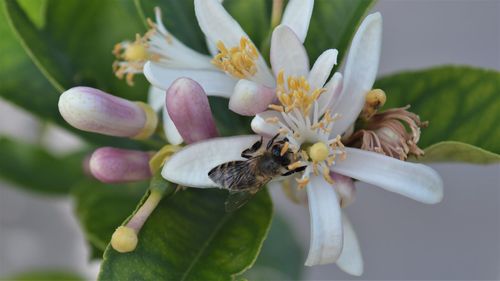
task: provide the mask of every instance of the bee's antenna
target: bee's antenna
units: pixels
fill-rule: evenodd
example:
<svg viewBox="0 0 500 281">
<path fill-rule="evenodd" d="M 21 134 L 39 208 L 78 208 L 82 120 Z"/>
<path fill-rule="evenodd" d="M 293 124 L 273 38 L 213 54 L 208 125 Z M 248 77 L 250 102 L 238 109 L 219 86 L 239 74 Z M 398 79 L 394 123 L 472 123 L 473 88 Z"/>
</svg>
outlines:
<svg viewBox="0 0 500 281">
<path fill-rule="evenodd" d="M 278 134 L 276 134 L 272 139 L 271 138 L 267 144 L 267 147 L 265 148 L 269 149 L 271 147 L 275 140 L 280 134 L 279 132 Z"/>
</svg>

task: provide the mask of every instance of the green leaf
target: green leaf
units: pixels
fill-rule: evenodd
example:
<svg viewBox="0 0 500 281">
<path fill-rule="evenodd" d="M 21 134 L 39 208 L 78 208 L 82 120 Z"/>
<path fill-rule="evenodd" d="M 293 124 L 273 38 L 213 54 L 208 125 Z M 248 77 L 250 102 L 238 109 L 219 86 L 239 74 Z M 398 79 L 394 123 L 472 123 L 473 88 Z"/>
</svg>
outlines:
<svg viewBox="0 0 500 281">
<path fill-rule="evenodd" d="M 314 62 L 319 55 L 327 49 L 334 48 L 339 51 L 338 62 L 342 62 L 343 57 L 346 55 L 347 49 L 355 33 L 365 14 L 372 6 L 376 0 L 316 0 L 305 45 L 307 51 L 311 62 Z"/>
<path fill-rule="evenodd" d="M 429 162 L 460 162 L 476 164 L 491 164 L 500 162 L 500 155 L 496 154 L 474 146 L 464 143 L 452 141 L 444 141 L 430 146 L 424 150 L 425 152 L 424 156 L 416 158 L 410 159 L 411 161 L 424 163 Z"/>
<path fill-rule="evenodd" d="M 99 135 L 92 133 L 83 132 L 72 127 L 63 120 L 58 111 L 58 105 L 59 93 L 46 79 L 29 58 L 17 40 L 9 27 L 7 19 L 4 13 L 5 6 L 2 2 L 0 5 L 0 36 L 2 39 L 2 44 L 0 44 L 0 60 L 2 64 L 0 68 L 0 96 L 5 99 L 27 110 L 31 113 L 45 120 L 50 121 L 96 144 L 110 144 L 121 147 L 139 147 L 139 145 L 129 140 Z M 23 15 L 22 10 L 17 9 L 15 10 Z"/>
<path fill-rule="evenodd" d="M 246 205 L 237 211 L 226 214 L 224 207 L 224 202 L 227 196 L 227 192 L 213 189 L 188 189 L 163 200 L 149 218 L 139 234 L 139 243 L 134 252 L 123 254 L 118 253 L 108 246 L 105 253 L 98 280 L 232 280 L 233 276 L 241 273 L 252 265 L 268 232 L 272 214 L 272 204 L 267 190 L 261 191 Z"/>
<path fill-rule="evenodd" d="M 76 273 L 58 270 L 45 270 L 43 271 L 37 271 L 22 273 L 11 277 L 6 279 L 0 278 L 0 280 L 23 281 L 74 281 L 85 280 Z"/>
<path fill-rule="evenodd" d="M 0 136 L 0 177 L 1 177 L 31 191 L 48 194 L 59 195 L 67 194 L 71 187 L 79 180 L 83 177 L 82 166 L 83 153 L 72 154 L 64 157 L 59 157 L 55 156 L 38 146 L 24 143 L 22 141 Z"/>
<path fill-rule="evenodd" d="M 247 0 L 243 1 L 237 0 L 227 0 L 223 2 L 226 9 L 231 15 L 241 26 L 251 39 L 256 46 L 261 46 L 262 43 L 268 35 L 270 26 L 271 8 L 270 1 L 266 0 Z"/>
<path fill-rule="evenodd" d="M 75 186 L 73 190 L 76 206 L 75 212 L 84 230 L 86 239 L 93 245 L 93 256 L 102 256 L 102 253 L 109 242 L 114 231 L 134 210 L 137 204 L 140 200 L 146 189 L 145 183 L 117 185 L 119 184 L 109 185 L 89 180 L 80 183 Z"/>
<path fill-rule="evenodd" d="M 229 100 L 224 98 L 218 97 L 209 97 L 210 106 L 214 117 L 217 128 L 219 132 L 222 136 L 227 136 L 249 134 L 253 134 L 250 124 L 252 118 L 234 113 L 233 111 L 228 110 L 228 106 Z"/>
<path fill-rule="evenodd" d="M 263 245 L 261 252 L 252 268 L 242 275 L 250 280 L 302 280 L 302 274 L 304 261 L 303 252 L 295 238 L 294 240 L 293 232 L 283 217 L 276 215 L 275 214 L 269 234 Z"/>
<path fill-rule="evenodd" d="M 137 11 L 141 17 L 147 17 L 154 20 L 154 7 L 160 7 L 162 12 L 162 18 L 166 28 L 177 38 L 189 47 L 202 53 L 207 53 L 207 50 L 204 36 L 196 20 L 194 9 L 194 0 L 135 0 Z"/>
<path fill-rule="evenodd" d="M 419 147 L 426 147 L 439 142 L 451 140 L 466 143 L 500 154 L 500 131 L 498 124 L 500 117 L 500 73 L 492 70 L 486 70 L 468 67 L 445 66 L 431 69 L 403 73 L 390 76 L 377 80 L 375 88 L 383 89 L 387 95 L 387 101 L 385 108 L 401 107 L 410 104 L 410 110 L 420 115 L 421 119 L 429 121 L 429 127 L 422 130 L 421 139 L 419 143 Z"/>
</svg>

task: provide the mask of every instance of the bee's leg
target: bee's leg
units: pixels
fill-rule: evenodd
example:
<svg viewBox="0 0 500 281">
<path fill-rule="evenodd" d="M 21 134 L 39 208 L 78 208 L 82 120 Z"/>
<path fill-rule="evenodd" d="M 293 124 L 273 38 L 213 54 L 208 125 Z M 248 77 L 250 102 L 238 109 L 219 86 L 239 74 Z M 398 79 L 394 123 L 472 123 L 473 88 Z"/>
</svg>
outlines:
<svg viewBox="0 0 500 281">
<path fill-rule="evenodd" d="M 301 166 L 303 167 L 299 167 L 293 170 L 287 172 L 281 175 L 283 176 L 287 176 L 295 173 L 300 172 L 305 170 L 307 166 Z"/>
<path fill-rule="evenodd" d="M 252 154 L 259 150 L 261 148 L 263 141 L 263 137 L 261 136 L 260 140 L 256 142 L 249 148 L 245 150 L 241 153 L 241 157 L 249 159 L 253 157 L 253 155 Z"/>
<path fill-rule="evenodd" d="M 277 134 L 271 139 L 269 141 L 267 144 L 267 147 L 265 148 L 270 149 L 275 140 L 280 134 L 279 133 Z"/>
</svg>

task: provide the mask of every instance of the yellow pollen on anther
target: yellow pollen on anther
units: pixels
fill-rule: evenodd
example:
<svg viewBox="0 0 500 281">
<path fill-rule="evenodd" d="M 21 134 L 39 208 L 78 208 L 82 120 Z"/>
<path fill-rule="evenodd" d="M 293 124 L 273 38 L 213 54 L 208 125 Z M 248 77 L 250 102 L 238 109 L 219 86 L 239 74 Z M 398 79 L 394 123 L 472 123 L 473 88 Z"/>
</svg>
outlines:
<svg viewBox="0 0 500 281">
<path fill-rule="evenodd" d="M 325 143 L 321 142 L 316 142 L 316 143 L 312 145 L 309 149 L 308 154 L 313 161 L 315 162 L 319 162 L 323 161 L 327 159 L 330 153 L 328 147 Z"/>
<path fill-rule="evenodd" d="M 256 74 L 257 70 L 256 62 L 259 56 L 257 49 L 249 39 L 243 36 L 240 40 L 239 45 L 228 49 L 221 40 L 216 45 L 219 51 L 219 52 L 212 60 L 212 62 L 215 66 L 233 76 L 241 79 L 251 77 Z"/>
<path fill-rule="evenodd" d="M 288 170 L 294 170 L 300 167 L 303 163 L 301 161 L 297 161 L 287 166 Z"/>
<path fill-rule="evenodd" d="M 287 142 L 285 142 L 280 152 L 280 153 L 281 156 L 286 155 L 284 154 L 288 151 L 289 147 L 289 143 Z"/>
<path fill-rule="evenodd" d="M 285 81 L 284 71 L 282 69 L 278 74 L 276 80 L 277 81 L 276 94 L 285 112 L 289 112 L 295 108 L 297 108 L 305 115 L 309 113 L 314 103 L 325 90 L 324 88 L 320 88 L 312 90 L 310 84 L 304 76 L 297 77 L 295 76 L 288 76 Z"/>
</svg>

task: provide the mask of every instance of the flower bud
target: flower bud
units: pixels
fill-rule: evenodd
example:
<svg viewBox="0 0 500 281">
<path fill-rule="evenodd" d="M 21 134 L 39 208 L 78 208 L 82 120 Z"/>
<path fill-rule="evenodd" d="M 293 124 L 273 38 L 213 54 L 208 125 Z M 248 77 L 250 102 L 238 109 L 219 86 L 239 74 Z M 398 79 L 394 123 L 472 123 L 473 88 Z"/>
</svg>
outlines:
<svg viewBox="0 0 500 281">
<path fill-rule="evenodd" d="M 154 133 L 158 122 L 156 114 L 149 106 L 141 102 L 133 102 L 108 94 L 96 89 L 87 87 L 74 87 L 64 92 L 60 97 L 58 106 L 61 114 L 66 121 L 74 127 L 85 131 L 94 132 L 107 135 L 140 139 L 146 139 Z"/>
<path fill-rule="evenodd" d="M 198 83 L 188 78 L 180 78 L 173 82 L 169 89 L 167 90 L 166 105 L 168 109 L 168 113 L 180 134 L 186 143 L 191 143 L 219 136 L 212 115 L 208 99 L 204 91 Z"/>
<path fill-rule="evenodd" d="M 229 105 L 229 109 L 241 115 L 249 116 L 253 116 L 259 113 L 266 111 L 268 107 L 273 101 L 276 97 L 275 92 L 273 89 L 267 87 L 251 81 L 242 79 L 243 80 L 239 80 L 235 87 L 234 92 L 230 99 Z"/>
<path fill-rule="evenodd" d="M 333 186 L 337 192 L 339 199 L 339 203 L 342 208 L 346 207 L 352 203 L 355 199 L 356 189 L 353 181 L 350 177 L 344 176 L 336 173 L 330 172 L 330 176 L 334 182 Z"/>
<path fill-rule="evenodd" d="M 93 176 L 102 182 L 109 183 L 122 183 L 139 181 L 148 179 L 151 177 L 151 173 L 149 165 L 151 154 L 147 152 L 120 149 L 109 147 L 104 147 L 96 150 L 92 155 L 90 162 L 90 169 Z"/>
</svg>

